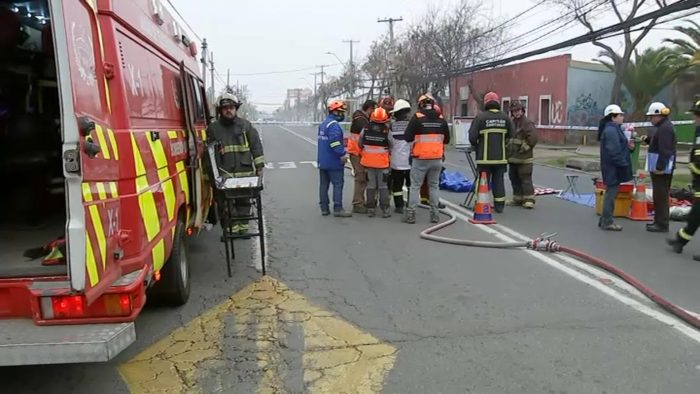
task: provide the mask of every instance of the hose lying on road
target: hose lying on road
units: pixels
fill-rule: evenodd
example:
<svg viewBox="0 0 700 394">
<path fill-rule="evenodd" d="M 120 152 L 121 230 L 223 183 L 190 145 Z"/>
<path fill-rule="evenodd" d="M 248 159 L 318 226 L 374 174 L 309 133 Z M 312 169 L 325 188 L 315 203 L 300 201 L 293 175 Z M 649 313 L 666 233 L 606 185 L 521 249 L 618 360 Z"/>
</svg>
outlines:
<svg viewBox="0 0 700 394">
<path fill-rule="evenodd" d="M 601 259 L 575 249 L 563 246 L 547 238 L 538 238 L 530 241 L 516 242 L 490 242 L 451 238 L 432 234 L 457 222 L 457 217 L 450 210 L 440 210 L 440 212 L 450 217 L 447 221 L 428 227 L 420 233 L 421 238 L 436 242 L 472 247 L 495 248 L 501 249 L 524 248 L 542 252 L 560 252 L 568 254 L 580 260 L 602 269 L 620 278 L 635 288 L 662 308 L 695 328 L 700 330 L 700 318 L 673 304 L 656 293 L 636 278 L 611 264 Z"/>
</svg>

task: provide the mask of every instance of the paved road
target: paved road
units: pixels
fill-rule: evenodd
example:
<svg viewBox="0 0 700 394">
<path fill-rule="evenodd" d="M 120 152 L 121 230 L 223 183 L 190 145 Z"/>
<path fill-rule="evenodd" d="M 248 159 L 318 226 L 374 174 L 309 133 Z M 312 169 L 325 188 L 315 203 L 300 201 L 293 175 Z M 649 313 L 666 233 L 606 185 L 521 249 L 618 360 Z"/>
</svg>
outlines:
<svg viewBox="0 0 700 394">
<path fill-rule="evenodd" d="M 271 276 L 261 279 L 251 265 L 251 256 L 242 256 L 237 265 L 235 280 L 227 280 L 216 234 L 207 234 L 193 245 L 196 268 L 192 302 L 180 310 L 150 309 L 137 322 L 139 341 L 116 361 L 102 365 L 9 368 L 0 370 L 0 380 L 8 392 L 74 393 L 113 392 L 256 392 L 517 393 L 696 393 L 700 383 L 700 334 L 671 321 L 650 304 L 567 264 L 532 252 L 472 249 L 419 240 L 418 232 L 429 221 L 425 212 L 418 214 L 419 225 L 402 224 L 397 216 L 387 219 L 360 216 L 347 219 L 321 217 L 317 203 L 317 175 L 312 129 L 261 126 L 269 166 L 265 194 Z M 494 241 L 494 235 L 462 221 L 442 232 L 449 236 Z M 349 202 L 352 181 L 348 175 L 345 196 Z M 545 202 L 528 214 L 543 215 Z M 533 218 L 528 234 L 540 232 Z"/>
</svg>

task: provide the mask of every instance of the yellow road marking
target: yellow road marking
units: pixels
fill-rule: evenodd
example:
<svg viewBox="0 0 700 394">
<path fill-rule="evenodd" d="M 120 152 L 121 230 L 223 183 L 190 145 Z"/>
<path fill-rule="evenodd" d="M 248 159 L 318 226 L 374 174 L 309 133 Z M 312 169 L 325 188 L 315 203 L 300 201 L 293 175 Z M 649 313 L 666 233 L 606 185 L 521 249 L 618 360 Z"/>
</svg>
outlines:
<svg viewBox="0 0 700 394">
<path fill-rule="evenodd" d="M 303 296 L 294 292 L 273 278 L 263 277 L 156 343 L 119 367 L 120 373 L 132 393 L 141 394 L 169 392 L 178 393 L 204 393 L 202 386 L 210 387 L 217 382 L 207 380 L 207 369 L 217 365 L 234 369 L 235 365 L 224 353 L 224 337 L 234 337 L 254 344 L 259 373 L 257 393 L 285 392 L 284 377 L 290 374 L 302 373 L 307 393 L 373 393 L 381 391 L 384 379 L 395 363 L 397 350 L 327 311 L 314 306 Z M 303 330 L 302 371 L 288 371 L 279 350 L 286 348 L 286 326 L 299 326 Z"/>
</svg>

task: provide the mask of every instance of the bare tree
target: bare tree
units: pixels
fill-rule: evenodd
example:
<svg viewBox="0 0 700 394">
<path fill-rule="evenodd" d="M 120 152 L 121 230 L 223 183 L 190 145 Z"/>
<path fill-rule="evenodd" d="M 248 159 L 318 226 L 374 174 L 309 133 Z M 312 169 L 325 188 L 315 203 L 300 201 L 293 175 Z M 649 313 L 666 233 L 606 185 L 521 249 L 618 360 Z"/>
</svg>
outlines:
<svg viewBox="0 0 700 394">
<path fill-rule="evenodd" d="M 612 11 L 620 22 L 630 21 L 640 14 L 641 9 L 645 4 L 654 5 L 659 8 L 667 6 L 667 0 L 654 0 L 654 2 L 645 0 L 631 0 L 631 4 L 623 9 L 623 5 L 629 2 L 629 0 L 600 0 L 596 1 L 586 0 L 551 0 L 560 7 L 572 13 L 577 21 L 584 26 L 591 32 L 595 30 L 593 22 L 595 18 L 591 14 L 593 10 L 607 9 Z M 618 54 L 612 47 L 596 39 L 591 43 L 603 49 L 598 56 L 610 59 L 610 63 L 614 66 L 615 77 L 610 99 L 610 103 L 619 103 L 621 90 L 626 70 L 635 49 L 657 23 L 659 17 L 651 19 L 634 37 L 633 26 L 628 26 L 623 29 L 623 46 L 622 54 Z"/>
</svg>

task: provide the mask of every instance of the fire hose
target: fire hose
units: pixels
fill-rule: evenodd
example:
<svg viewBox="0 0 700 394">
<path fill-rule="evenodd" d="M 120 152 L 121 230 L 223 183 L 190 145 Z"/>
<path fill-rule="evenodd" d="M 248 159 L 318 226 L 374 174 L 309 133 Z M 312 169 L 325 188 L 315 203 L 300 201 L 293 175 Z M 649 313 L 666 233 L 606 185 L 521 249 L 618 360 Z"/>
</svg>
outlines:
<svg viewBox="0 0 700 394">
<path fill-rule="evenodd" d="M 421 232 L 420 237 L 424 239 L 436 242 L 472 247 L 504 249 L 515 249 L 519 248 L 528 249 L 540 252 L 558 252 L 567 254 L 612 274 L 618 277 L 638 290 L 657 305 L 696 329 L 700 329 L 700 318 L 695 316 L 660 296 L 636 278 L 611 264 L 601 259 L 578 250 L 564 246 L 550 239 L 552 235 L 544 235 L 529 241 L 515 242 L 494 242 L 459 239 L 435 235 L 432 234 L 453 224 L 457 221 L 457 217 L 449 210 L 439 210 L 443 214 L 450 217 L 450 219 L 427 228 Z"/>
</svg>

